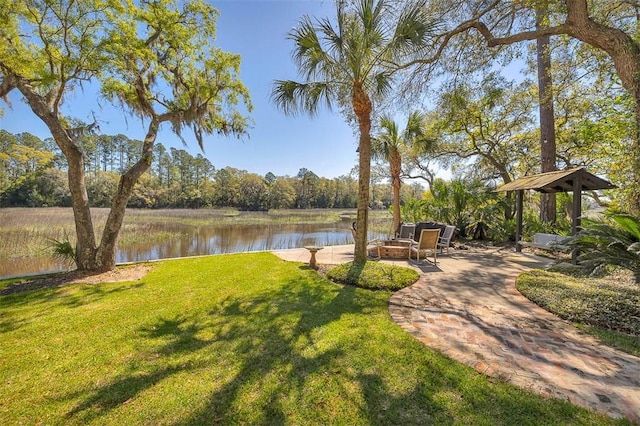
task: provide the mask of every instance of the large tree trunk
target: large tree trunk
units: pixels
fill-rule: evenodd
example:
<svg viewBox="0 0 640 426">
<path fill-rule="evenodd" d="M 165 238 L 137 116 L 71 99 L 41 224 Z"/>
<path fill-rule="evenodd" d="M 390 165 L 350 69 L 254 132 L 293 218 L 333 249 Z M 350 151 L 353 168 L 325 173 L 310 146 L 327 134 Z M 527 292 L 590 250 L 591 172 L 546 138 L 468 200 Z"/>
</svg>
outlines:
<svg viewBox="0 0 640 426">
<path fill-rule="evenodd" d="M 632 153 L 632 171 L 633 175 L 632 177 L 633 181 L 631 185 L 630 204 L 629 209 L 635 216 L 640 217 L 640 95 L 635 98 L 636 119 L 635 128 L 635 137 L 633 138 Z"/>
<path fill-rule="evenodd" d="M 354 252 L 354 262 L 359 263 L 364 263 L 367 259 L 368 212 L 369 208 L 370 171 L 371 153 L 371 136 L 370 138 L 372 104 L 361 83 L 355 83 L 353 88 L 352 99 L 353 109 L 358 121 L 359 131 L 359 169 L 358 192 L 355 247 Z"/>
<path fill-rule="evenodd" d="M 86 189 L 84 167 L 83 155 L 75 148 L 62 149 L 67 160 L 68 168 L 68 182 L 71 195 L 76 233 L 76 265 L 79 270 L 92 270 L 96 268 L 95 260 L 96 248 L 94 229 L 91 216 L 88 197 Z M 57 143 L 58 140 L 54 137 Z"/>
<path fill-rule="evenodd" d="M 159 127 L 159 122 L 154 118 L 150 124 L 144 141 L 140 160 L 133 165 L 128 171 L 121 176 L 103 232 L 100 245 L 97 251 L 96 258 L 96 269 L 106 271 L 114 269 L 116 265 L 115 259 L 116 257 L 117 239 L 122 226 L 127 204 L 133 191 L 134 187 L 141 175 L 147 171 L 151 166 L 153 158 L 153 149 Z"/>
<path fill-rule="evenodd" d="M 514 202 L 514 196 L 513 198 L 514 192 L 512 191 L 507 191 L 505 195 L 504 215 L 504 219 L 507 221 L 513 218 L 514 214 L 513 204 Z"/>
<path fill-rule="evenodd" d="M 401 220 L 400 209 L 400 199 L 401 181 L 400 177 L 401 171 L 401 158 L 397 148 L 393 147 L 392 146 L 389 159 L 390 165 L 390 173 L 392 181 L 393 201 L 393 231 L 395 232 L 399 230 Z"/>
<path fill-rule="evenodd" d="M 73 208 L 75 226 L 77 239 L 76 244 L 76 262 L 78 269 L 85 270 L 95 269 L 96 244 L 85 181 L 84 162 L 83 155 L 78 144 L 79 139 L 83 133 L 81 129 L 74 130 L 65 128 L 58 118 L 57 114 L 51 111 L 46 98 L 38 93 L 36 89 L 28 82 L 19 77 L 15 76 L 14 81 L 18 89 L 27 100 L 33 112 L 46 124 L 52 135 L 54 140 L 66 157 L 68 166 L 68 179 Z"/>
<path fill-rule="evenodd" d="M 550 37 L 548 36 L 537 39 L 536 43 L 538 83 L 539 95 L 540 136 L 541 156 L 541 169 L 542 173 L 556 170 L 556 148 L 555 125 L 552 87 L 551 66 Z M 547 223 L 555 223 L 556 219 L 556 193 L 546 194 L 541 194 L 540 215 L 540 221 Z M 536 28 L 540 29 L 544 26 L 547 18 L 547 12 L 542 5 L 541 8 L 536 11 L 537 15 Z"/>
<path fill-rule="evenodd" d="M 76 245 L 76 262 L 78 270 L 98 271 L 112 270 L 115 266 L 115 254 L 117 238 L 121 228 L 127 204 L 131 196 L 134 187 L 141 175 L 150 168 L 153 157 L 153 148 L 160 122 L 157 118 L 152 119 L 143 145 L 141 158 L 121 177 L 104 230 L 100 246 L 96 246 L 95 234 L 91 216 L 85 181 L 84 160 L 78 142 L 83 133 L 83 129 L 66 129 L 56 115 L 50 111 L 45 98 L 40 95 L 28 82 L 18 79 L 16 86 L 25 97 L 34 113 L 47 125 L 55 141 L 67 159 L 69 188 L 71 194 L 77 240 Z"/>
</svg>

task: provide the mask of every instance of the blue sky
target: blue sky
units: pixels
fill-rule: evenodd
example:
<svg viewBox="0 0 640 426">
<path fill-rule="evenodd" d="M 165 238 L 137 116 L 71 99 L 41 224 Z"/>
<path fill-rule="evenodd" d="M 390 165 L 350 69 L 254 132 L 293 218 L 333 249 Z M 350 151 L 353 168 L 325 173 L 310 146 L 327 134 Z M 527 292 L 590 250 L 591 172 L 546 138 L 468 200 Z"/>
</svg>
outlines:
<svg viewBox="0 0 640 426">
<path fill-rule="evenodd" d="M 242 56 L 241 79 L 249 89 L 254 106 L 251 116 L 254 125 L 245 141 L 214 135 L 205 138 L 205 155 L 217 169 L 229 166 L 263 175 L 269 172 L 279 175 L 294 175 L 304 167 L 323 177 L 331 178 L 347 174 L 356 164 L 357 156 L 356 152 L 357 142 L 352 130 L 337 111 L 325 111 L 313 118 L 305 116 L 286 117 L 269 101 L 273 81 L 277 79 L 297 79 L 296 69 L 290 58 L 292 42 L 285 37 L 304 14 L 320 17 L 332 17 L 335 12 L 333 0 L 221 0 L 211 2 L 220 12 L 217 28 L 217 45 L 225 50 Z M 67 100 L 67 107 L 77 117 L 87 121 L 91 119 L 90 111 L 94 111 L 101 122 L 101 131 L 106 134 L 122 133 L 133 139 L 143 139 L 145 129 L 138 119 L 129 117 L 103 103 L 99 107 L 90 87 L 83 93 L 78 93 Z M 5 116 L 0 118 L 0 127 L 12 133 L 30 132 L 43 139 L 50 136 L 48 130 L 14 92 L 11 97 L 13 109 L 5 108 Z M 166 127 L 160 134 L 157 141 L 168 147 L 173 146 L 183 148 L 182 144 Z M 187 149 L 193 156 L 200 152 L 196 140 L 185 133 L 188 144 Z"/>
</svg>

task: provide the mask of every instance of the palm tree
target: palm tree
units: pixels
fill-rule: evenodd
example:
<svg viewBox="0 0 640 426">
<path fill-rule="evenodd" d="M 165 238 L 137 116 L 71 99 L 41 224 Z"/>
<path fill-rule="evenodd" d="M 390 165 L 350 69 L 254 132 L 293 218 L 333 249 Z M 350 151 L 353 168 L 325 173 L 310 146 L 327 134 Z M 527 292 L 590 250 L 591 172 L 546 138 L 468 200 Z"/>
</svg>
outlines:
<svg viewBox="0 0 640 426">
<path fill-rule="evenodd" d="M 278 80 L 274 84 L 272 99 L 285 114 L 307 113 L 313 116 L 323 104 L 331 109 L 332 102 L 337 102 L 348 119 L 356 118 L 359 134 L 359 178 L 357 212 L 357 229 L 354 262 L 365 262 L 367 257 L 366 251 L 371 155 L 371 117 L 375 100 L 381 99 L 391 91 L 393 73 L 401 68 L 400 64 L 428 48 L 428 41 L 434 27 L 434 22 L 430 20 L 422 0 L 408 5 L 400 11 L 392 6 L 399 4 L 392 0 L 336 0 L 337 13 L 335 24 L 326 18 L 316 20 L 304 15 L 297 27 L 287 35 L 294 42 L 293 59 L 304 82 Z"/>
<path fill-rule="evenodd" d="M 400 132 L 397 124 L 390 116 L 386 115 L 382 117 L 380 122 L 381 132 L 373 138 L 373 142 L 372 149 L 374 157 L 383 159 L 389 163 L 393 194 L 393 229 L 396 230 L 400 227 L 400 197 L 402 165 L 402 157 L 401 152 L 405 147 L 420 153 L 424 153 L 431 149 L 434 143 L 433 139 L 428 137 L 425 131 L 425 114 L 415 111 L 410 114 L 404 131 Z"/>
</svg>

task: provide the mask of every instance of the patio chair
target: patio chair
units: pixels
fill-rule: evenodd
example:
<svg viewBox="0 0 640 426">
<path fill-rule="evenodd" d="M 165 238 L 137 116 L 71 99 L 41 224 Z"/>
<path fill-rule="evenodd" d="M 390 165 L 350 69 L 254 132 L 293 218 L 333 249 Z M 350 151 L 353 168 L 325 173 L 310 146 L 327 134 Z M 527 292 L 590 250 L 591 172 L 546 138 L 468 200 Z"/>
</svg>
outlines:
<svg viewBox="0 0 640 426">
<path fill-rule="evenodd" d="M 451 240 L 454 234 L 456 226 L 451 225 L 447 225 L 445 229 L 440 237 L 437 245 L 437 249 L 442 253 L 444 248 L 447 250 L 447 254 L 449 254 L 449 249 Z"/>
<path fill-rule="evenodd" d="M 394 239 L 395 241 L 404 242 L 408 244 L 413 240 L 415 232 L 416 226 L 415 224 L 401 224 L 399 229 L 396 233 Z"/>
<path fill-rule="evenodd" d="M 423 229 L 421 232 L 419 241 L 412 240 L 411 243 L 409 253 L 409 261 L 411 258 L 412 253 L 416 253 L 416 260 L 419 264 L 420 260 L 420 253 L 429 250 L 433 252 L 433 264 L 436 265 L 437 263 L 437 247 L 439 239 L 440 233 L 440 229 Z M 427 260 L 427 257 L 425 253 L 424 259 Z"/>
</svg>

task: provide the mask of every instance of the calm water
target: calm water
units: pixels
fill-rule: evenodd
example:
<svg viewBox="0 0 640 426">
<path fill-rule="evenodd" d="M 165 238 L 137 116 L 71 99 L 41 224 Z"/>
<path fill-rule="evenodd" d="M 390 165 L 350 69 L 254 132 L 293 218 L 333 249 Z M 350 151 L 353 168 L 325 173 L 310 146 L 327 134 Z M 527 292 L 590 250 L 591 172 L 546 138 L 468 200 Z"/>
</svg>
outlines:
<svg viewBox="0 0 640 426">
<path fill-rule="evenodd" d="M 289 224 L 267 225 L 196 226 L 176 225 L 181 230 L 181 237 L 157 243 L 143 243 L 117 251 L 116 262 L 134 262 L 168 258 L 184 257 L 200 255 L 297 248 L 307 245 L 335 245 L 352 244 L 353 240 L 348 223 L 340 222 L 333 224 Z M 68 269 L 66 265 L 48 256 L 41 256 L 32 258 L 13 259 L 0 262 L 0 278 L 60 271 Z M 370 238 L 384 238 L 386 235 L 370 234 Z"/>
</svg>

